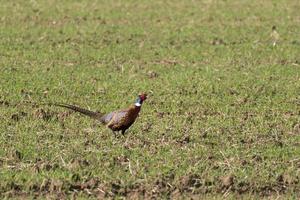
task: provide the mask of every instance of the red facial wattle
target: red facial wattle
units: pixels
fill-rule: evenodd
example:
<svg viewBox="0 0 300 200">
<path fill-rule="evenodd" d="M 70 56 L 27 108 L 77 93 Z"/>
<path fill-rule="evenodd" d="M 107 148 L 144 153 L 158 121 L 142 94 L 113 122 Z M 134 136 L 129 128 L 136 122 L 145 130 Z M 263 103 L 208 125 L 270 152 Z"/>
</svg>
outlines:
<svg viewBox="0 0 300 200">
<path fill-rule="evenodd" d="M 139 96 L 142 102 L 143 101 L 147 99 L 147 94 L 143 94 L 139 95 Z"/>
</svg>

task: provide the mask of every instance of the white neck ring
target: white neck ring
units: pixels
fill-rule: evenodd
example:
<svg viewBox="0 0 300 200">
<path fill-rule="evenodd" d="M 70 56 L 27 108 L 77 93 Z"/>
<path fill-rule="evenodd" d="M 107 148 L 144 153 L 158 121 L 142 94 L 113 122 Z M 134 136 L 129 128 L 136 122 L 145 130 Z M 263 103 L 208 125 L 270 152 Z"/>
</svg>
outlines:
<svg viewBox="0 0 300 200">
<path fill-rule="evenodd" d="M 140 107 L 142 105 L 139 103 L 135 103 L 135 106 Z"/>
</svg>

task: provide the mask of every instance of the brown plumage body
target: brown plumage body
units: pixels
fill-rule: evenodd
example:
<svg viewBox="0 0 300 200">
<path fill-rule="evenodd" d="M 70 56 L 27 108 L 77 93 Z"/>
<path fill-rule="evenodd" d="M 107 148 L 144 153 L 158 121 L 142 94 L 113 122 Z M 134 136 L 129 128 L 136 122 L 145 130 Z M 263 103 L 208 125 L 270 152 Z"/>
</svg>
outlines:
<svg viewBox="0 0 300 200">
<path fill-rule="evenodd" d="M 129 108 L 121 110 L 111 112 L 107 114 L 104 114 L 97 112 L 92 111 L 72 105 L 66 104 L 53 104 L 53 105 L 62 107 L 70 109 L 77 112 L 81 113 L 97 120 L 104 124 L 110 129 L 115 132 L 116 131 L 121 131 L 123 135 L 127 129 L 134 123 L 140 112 L 143 101 L 146 100 L 147 96 L 146 94 L 141 94 L 138 98 L 135 104 L 130 106 Z"/>
<path fill-rule="evenodd" d="M 134 105 L 132 105 L 127 109 L 120 112 L 125 112 L 126 114 L 125 116 L 120 118 L 120 119 L 117 118 L 118 114 L 118 112 L 114 115 L 107 125 L 107 127 L 114 131 L 122 131 L 122 133 L 126 131 L 135 121 L 139 114 L 141 108 Z"/>
</svg>

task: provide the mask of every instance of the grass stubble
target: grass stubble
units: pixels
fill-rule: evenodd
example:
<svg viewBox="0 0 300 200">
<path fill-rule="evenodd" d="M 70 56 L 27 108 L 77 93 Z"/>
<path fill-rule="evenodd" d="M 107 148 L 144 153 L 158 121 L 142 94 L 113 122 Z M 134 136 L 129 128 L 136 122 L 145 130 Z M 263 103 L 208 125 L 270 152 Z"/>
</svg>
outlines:
<svg viewBox="0 0 300 200">
<path fill-rule="evenodd" d="M 300 124 L 299 120 L 300 90 L 300 51 L 299 4 L 296 0 L 286 1 L 178 1 L 60 1 L 53 0 L 44 2 L 36 1 L 9 1 L 1 3 L 0 60 L 0 197 L 5 198 L 71 198 L 217 198 L 299 198 L 300 160 Z M 24 102 L 63 102 L 105 112 L 128 106 L 141 91 L 150 92 L 150 96 L 142 109 L 141 116 L 124 137 L 116 137 L 108 130 L 90 119 L 66 110 L 47 106 L 29 105 Z M 277 36 L 275 46 L 272 36 L 272 26 L 276 26 Z"/>
</svg>

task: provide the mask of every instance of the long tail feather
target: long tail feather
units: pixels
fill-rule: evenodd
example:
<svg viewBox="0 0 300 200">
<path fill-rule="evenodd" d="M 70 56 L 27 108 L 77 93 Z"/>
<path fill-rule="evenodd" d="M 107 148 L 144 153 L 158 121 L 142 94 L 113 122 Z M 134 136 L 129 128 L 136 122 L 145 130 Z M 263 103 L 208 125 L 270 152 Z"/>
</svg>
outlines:
<svg viewBox="0 0 300 200">
<path fill-rule="evenodd" d="M 104 115 L 101 113 L 92 111 L 82 108 L 72 105 L 59 103 L 53 103 L 55 104 L 51 104 L 51 105 L 67 108 L 85 115 L 95 119 L 101 121 L 101 117 Z"/>
</svg>

